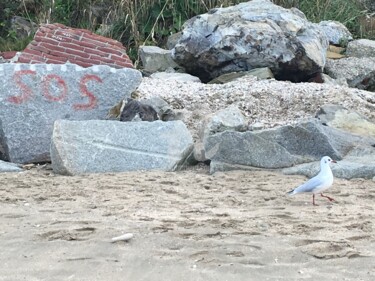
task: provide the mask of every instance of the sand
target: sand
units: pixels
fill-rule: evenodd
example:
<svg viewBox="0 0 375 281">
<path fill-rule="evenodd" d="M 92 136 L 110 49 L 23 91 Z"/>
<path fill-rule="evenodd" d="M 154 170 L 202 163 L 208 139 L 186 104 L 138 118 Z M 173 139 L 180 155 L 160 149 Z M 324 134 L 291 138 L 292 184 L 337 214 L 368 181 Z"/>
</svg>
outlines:
<svg viewBox="0 0 375 281">
<path fill-rule="evenodd" d="M 275 171 L 234 171 L 210 175 L 207 168 L 202 166 L 187 171 L 173 172 L 134 172 L 114 174 L 100 174 L 71 177 L 56 175 L 46 167 L 39 167 L 20 173 L 0 173 L 0 280 L 201 280 L 375 280 L 375 240 L 374 217 L 375 182 L 370 180 L 349 180 L 335 179 L 334 186 L 326 193 L 337 200 L 332 203 L 319 196 L 317 200 L 318 206 L 311 206 L 311 195 L 306 194 L 289 197 L 284 194 L 305 180 L 304 176 L 287 176 Z M 130 232 L 135 236 L 127 242 L 111 243 L 111 238 Z"/>
</svg>

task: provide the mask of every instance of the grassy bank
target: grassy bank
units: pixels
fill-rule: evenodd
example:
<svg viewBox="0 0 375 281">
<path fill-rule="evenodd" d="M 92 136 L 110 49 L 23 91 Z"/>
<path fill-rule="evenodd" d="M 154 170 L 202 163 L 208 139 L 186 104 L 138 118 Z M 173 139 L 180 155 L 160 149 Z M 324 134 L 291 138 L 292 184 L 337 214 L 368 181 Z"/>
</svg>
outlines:
<svg viewBox="0 0 375 281">
<path fill-rule="evenodd" d="M 15 14 L 29 19 L 37 23 L 59 22 L 72 27 L 86 28 L 99 34 L 119 40 L 128 48 L 128 53 L 134 60 L 137 56 L 138 47 L 143 44 L 164 46 L 168 36 L 180 30 L 184 22 L 195 15 L 204 13 L 215 7 L 224 7 L 246 1 L 243 0 L 99 0 L 86 1 L 82 0 L 24 0 L 20 1 L 4 0 L 0 3 L 0 25 L 0 50 L 22 50 L 29 40 L 16 40 L 14 31 L 10 30 L 10 20 Z M 346 25 L 356 38 L 375 38 L 374 34 L 365 29 L 363 20 L 365 12 L 356 0 L 274 0 L 273 2 L 286 8 L 295 7 L 303 11 L 309 20 L 316 22 L 323 20 L 337 20 Z"/>
</svg>

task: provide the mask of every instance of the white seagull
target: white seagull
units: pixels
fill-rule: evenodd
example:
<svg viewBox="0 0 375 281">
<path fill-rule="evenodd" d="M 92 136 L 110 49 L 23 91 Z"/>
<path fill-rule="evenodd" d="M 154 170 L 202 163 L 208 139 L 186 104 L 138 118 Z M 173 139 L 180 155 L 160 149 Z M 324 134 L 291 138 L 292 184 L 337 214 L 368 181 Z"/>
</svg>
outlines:
<svg viewBox="0 0 375 281">
<path fill-rule="evenodd" d="M 315 194 L 320 193 L 322 197 L 326 198 L 330 201 L 334 201 L 334 199 L 330 197 L 323 195 L 323 191 L 327 189 L 332 185 L 333 181 L 333 175 L 330 166 L 331 163 L 338 163 L 334 160 L 333 160 L 328 156 L 324 156 L 320 162 L 320 171 L 317 175 L 298 187 L 288 192 L 289 195 L 293 195 L 299 193 L 313 193 L 313 205 L 316 206 L 315 201 Z"/>
</svg>

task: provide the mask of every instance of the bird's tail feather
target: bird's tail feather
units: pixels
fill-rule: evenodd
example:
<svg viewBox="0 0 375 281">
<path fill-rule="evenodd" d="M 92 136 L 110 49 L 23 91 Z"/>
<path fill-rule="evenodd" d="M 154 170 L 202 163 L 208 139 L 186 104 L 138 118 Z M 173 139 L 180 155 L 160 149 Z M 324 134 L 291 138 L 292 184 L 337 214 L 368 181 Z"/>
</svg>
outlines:
<svg viewBox="0 0 375 281">
<path fill-rule="evenodd" d="M 286 193 L 289 195 L 290 196 L 291 196 L 295 194 L 294 191 L 296 190 L 294 189 Z"/>
</svg>

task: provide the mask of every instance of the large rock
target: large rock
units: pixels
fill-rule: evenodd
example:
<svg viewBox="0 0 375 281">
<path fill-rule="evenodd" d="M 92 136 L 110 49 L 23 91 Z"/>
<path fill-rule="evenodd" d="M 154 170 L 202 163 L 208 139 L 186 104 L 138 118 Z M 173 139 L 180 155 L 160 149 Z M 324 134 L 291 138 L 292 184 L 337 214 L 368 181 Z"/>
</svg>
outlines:
<svg viewBox="0 0 375 281">
<path fill-rule="evenodd" d="M 142 77 L 139 71 L 128 68 L 116 69 L 105 66 L 95 66 L 85 69 L 73 64 L 59 65 L 52 65 L 38 64 L 34 65 L 24 64 L 1 64 L 0 69 L 0 76 L 3 80 L 0 84 L 0 145 L 6 160 L 17 163 L 42 162 L 50 160 L 50 142 L 54 121 L 58 119 L 80 120 L 99 119 L 105 119 L 107 112 L 118 100 L 128 97 L 138 86 L 141 82 Z"/>
<path fill-rule="evenodd" d="M 229 169 L 231 165 L 238 166 L 238 165 L 251 166 L 262 168 L 283 168 L 307 162 L 319 160 L 323 155 L 328 155 L 335 159 L 340 160 L 356 146 L 360 144 L 370 146 L 369 142 L 358 136 L 352 135 L 336 129 L 324 126 L 317 120 L 312 120 L 293 125 L 288 125 L 277 128 L 251 132 L 236 132 L 228 131 L 213 135 L 208 138 L 205 143 L 205 154 L 208 159 L 211 159 L 211 172 L 225 169 Z"/>
<path fill-rule="evenodd" d="M 3 161 L 0 160 L 0 173 L 5 172 L 18 172 L 23 171 L 19 166 L 13 163 L 11 163 Z"/>
<path fill-rule="evenodd" d="M 288 10 L 273 4 L 267 0 L 254 0 L 226 8 L 217 8 L 188 20 L 183 27 L 183 34 L 173 50 L 174 60 L 192 74 L 199 77 L 204 83 L 225 73 L 245 71 L 261 67 L 269 67 L 277 79 L 285 79 L 295 81 L 307 81 L 312 76 L 321 71 L 325 63 L 326 51 L 328 47 L 328 41 L 326 36 L 319 26 L 308 21 L 302 12 L 294 8 Z"/>
<path fill-rule="evenodd" d="M 239 109 L 235 106 L 230 106 L 226 108 L 219 111 L 214 114 L 205 117 L 201 125 L 199 132 L 199 140 L 195 143 L 194 152 L 194 156 L 197 161 L 204 161 L 208 160 L 205 155 L 205 143 L 210 136 L 221 132 L 228 131 L 234 131 L 243 132 L 247 130 L 248 125 L 245 117 Z"/>
<path fill-rule="evenodd" d="M 248 71 L 237 72 L 229 73 L 224 74 L 210 81 L 208 84 L 224 84 L 229 82 L 234 81 L 244 76 L 251 75 L 256 77 L 260 80 L 265 79 L 270 79 L 274 78 L 274 76 L 272 72 L 268 67 L 263 67 L 265 68 L 258 68 Z"/>
<path fill-rule="evenodd" d="M 141 46 L 139 49 L 139 54 L 145 71 L 153 73 L 160 71 L 164 71 L 170 67 L 175 68 L 180 68 L 173 60 L 171 54 L 172 50 L 166 50 L 156 46 Z"/>
<path fill-rule="evenodd" d="M 328 59 L 325 68 L 325 72 L 331 77 L 335 79 L 345 79 L 350 87 L 370 91 L 375 91 L 375 57 L 358 58 L 354 57 L 342 58 L 344 59 L 334 60 Z"/>
<path fill-rule="evenodd" d="M 355 178 L 362 178 L 371 179 L 375 177 L 375 148 L 373 153 L 365 156 L 358 157 L 352 156 L 346 157 L 340 161 L 336 164 L 332 165 L 332 171 L 335 177 L 340 178 L 350 179 Z M 289 168 L 283 169 L 283 173 L 286 174 L 304 175 L 308 177 L 312 177 L 316 175 L 319 171 L 319 163 L 315 162 L 313 163 L 307 163 L 299 165 Z"/>
<path fill-rule="evenodd" d="M 326 35 L 328 39 L 330 44 L 338 45 L 342 45 L 346 46 L 349 41 L 353 40 L 352 34 L 350 32 L 346 27 L 346 26 L 341 23 L 337 21 L 333 21 L 329 20 L 331 21 L 321 21 L 319 24 L 320 28 L 323 30 Z"/>
<path fill-rule="evenodd" d="M 375 57 L 375 42 L 374 40 L 364 39 L 360 39 L 352 41 L 348 44 L 346 51 L 346 53 L 348 56 L 361 58 L 366 57 Z"/>
<path fill-rule="evenodd" d="M 350 132 L 350 133 L 360 135 L 366 137 L 373 137 L 375 140 L 375 123 L 371 122 L 361 115 L 355 111 L 351 111 L 340 105 L 327 104 L 321 107 L 317 113 L 316 117 L 321 120 L 322 123 L 335 128 Z"/>
<path fill-rule="evenodd" d="M 86 173 L 117 172 L 141 170 L 153 170 L 174 171 L 182 165 L 193 149 L 193 141 L 190 133 L 183 122 L 179 121 L 164 122 L 160 121 L 150 122 L 125 122 L 96 120 L 86 121 L 75 121 L 59 120 L 55 122 L 52 140 L 51 150 L 52 166 L 54 171 L 61 174 L 73 175 Z"/>
</svg>

